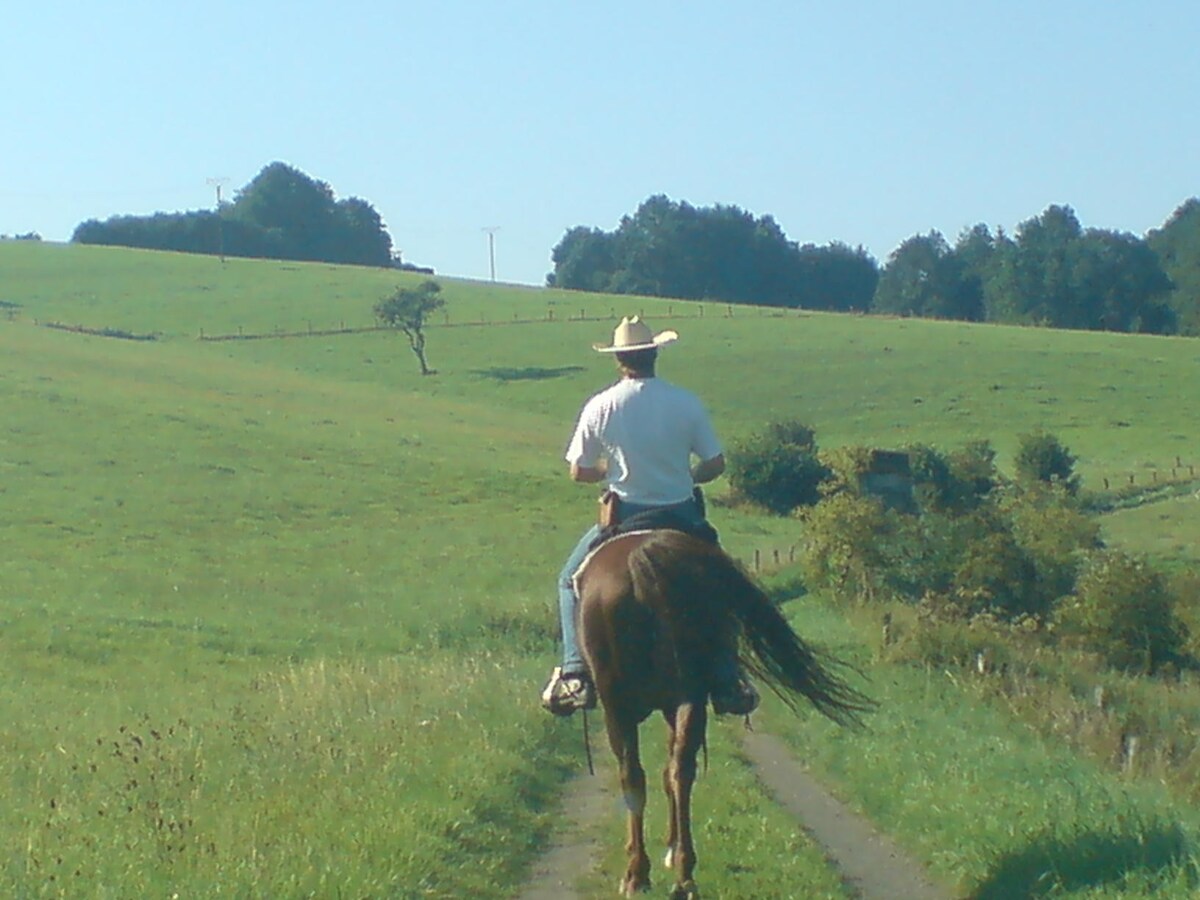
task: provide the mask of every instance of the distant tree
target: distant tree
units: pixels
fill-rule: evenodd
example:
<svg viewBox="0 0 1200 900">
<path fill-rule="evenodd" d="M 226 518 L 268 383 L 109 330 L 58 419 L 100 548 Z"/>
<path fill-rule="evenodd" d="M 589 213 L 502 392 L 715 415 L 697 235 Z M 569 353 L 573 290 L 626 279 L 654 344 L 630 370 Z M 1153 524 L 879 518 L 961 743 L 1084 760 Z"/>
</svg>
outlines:
<svg viewBox="0 0 1200 900">
<path fill-rule="evenodd" d="M 1083 230 L 1071 207 L 1051 206 L 1040 216 L 1019 225 L 1015 240 L 997 239 L 994 259 L 984 283 L 984 299 L 988 321 L 1072 328 L 1164 333 L 1174 329 L 1175 317 L 1167 302 L 1172 284 L 1145 242 L 1131 235 L 1097 229 Z"/>
<path fill-rule="evenodd" d="M 1019 324 L 1062 325 L 1072 306 L 1070 281 L 1071 267 L 1068 255 L 1070 246 L 1082 236 L 1082 228 L 1071 207 L 1052 205 L 1038 217 L 1030 219 L 1018 226 L 1015 239 L 997 242 L 998 263 L 985 285 L 984 295 L 987 319 L 991 321 Z"/>
<path fill-rule="evenodd" d="M 333 215 L 323 242 L 323 259 L 352 264 L 374 266 L 389 266 L 392 259 L 392 241 L 379 214 L 371 204 L 357 197 L 351 197 L 336 203 Z"/>
<path fill-rule="evenodd" d="M 611 233 L 583 227 L 571 228 L 551 253 L 556 268 L 546 281 L 561 288 L 780 306 L 837 309 L 866 309 L 878 275 L 876 263 L 864 250 L 833 243 L 827 247 L 796 247 L 771 216 L 756 217 L 738 207 L 727 205 L 699 208 L 658 195 L 648 198 Z"/>
<path fill-rule="evenodd" d="M 335 215 L 335 202 L 332 190 L 327 183 L 315 180 L 293 167 L 279 161 L 265 166 L 254 179 L 237 193 L 229 214 L 280 236 L 288 258 L 304 260 L 317 260 L 321 258 L 322 245 Z"/>
<path fill-rule="evenodd" d="M 1145 241 L 1130 234 L 1090 228 L 1073 248 L 1072 259 L 1073 297 L 1076 308 L 1075 323 L 1078 327 L 1124 332 L 1171 333 L 1176 330 L 1176 314 L 1168 302 L 1173 286 L 1154 252 Z"/>
<path fill-rule="evenodd" d="M 219 211 L 204 210 L 182 213 L 158 213 L 152 216 L 114 216 L 105 221 L 89 220 L 78 225 L 71 240 L 77 242 L 235 256 L 309 260 L 379 266 L 391 266 L 391 240 L 376 210 L 358 197 L 336 202 L 330 187 L 279 161 L 266 166 L 237 196 L 235 202 L 223 205 Z"/>
<path fill-rule="evenodd" d="M 388 297 L 378 302 L 374 308 L 376 318 L 383 324 L 400 330 L 405 334 L 412 350 L 419 360 L 421 375 L 437 374 L 428 367 L 425 352 L 426 338 L 424 329 L 431 314 L 444 307 L 445 301 L 441 294 L 441 287 L 436 281 L 426 280 L 416 288 L 399 288 Z"/>
<path fill-rule="evenodd" d="M 602 231 L 581 226 L 569 230 L 551 252 L 555 268 L 550 280 L 553 286 L 584 291 L 603 292 L 608 290 L 614 267 L 614 237 Z"/>
<path fill-rule="evenodd" d="M 981 291 L 977 282 L 970 278 L 962 262 L 938 231 L 932 231 L 927 235 L 917 235 L 903 242 L 890 256 L 880 276 L 872 307 L 873 311 L 915 316 L 969 320 L 982 319 Z"/>
<path fill-rule="evenodd" d="M 954 247 L 953 253 L 960 270 L 961 281 L 959 299 L 960 305 L 971 311 L 970 320 L 983 320 L 986 316 L 984 297 L 984 285 L 990 276 L 996 259 L 997 244 L 1005 239 L 1002 229 L 995 238 L 987 226 L 981 223 L 963 231 L 959 236 Z"/>
<path fill-rule="evenodd" d="M 797 289 L 797 305 L 807 309 L 842 311 L 864 311 L 869 310 L 881 275 L 876 260 L 861 246 L 854 248 L 839 242 L 833 242 L 823 247 L 807 244 L 798 249 L 795 262 Z"/>
<path fill-rule="evenodd" d="M 1176 316 L 1178 333 L 1195 336 L 1200 334 L 1200 198 L 1191 198 L 1177 208 L 1164 225 L 1147 235 L 1147 242 L 1158 258 L 1164 270 L 1174 284 L 1168 300 Z"/>
</svg>

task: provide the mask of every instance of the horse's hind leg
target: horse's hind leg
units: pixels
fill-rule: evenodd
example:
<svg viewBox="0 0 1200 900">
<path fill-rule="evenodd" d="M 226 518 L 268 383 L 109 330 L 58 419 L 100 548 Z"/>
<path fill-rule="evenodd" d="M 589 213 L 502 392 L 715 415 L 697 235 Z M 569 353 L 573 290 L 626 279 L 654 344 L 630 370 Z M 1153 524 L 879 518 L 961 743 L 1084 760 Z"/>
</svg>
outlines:
<svg viewBox="0 0 1200 900">
<path fill-rule="evenodd" d="M 622 895 L 631 896 L 650 887 L 650 861 L 645 849 L 644 828 L 644 812 L 646 800 L 646 784 L 645 773 L 640 761 L 637 723 L 616 721 L 616 716 L 609 715 L 606 721 L 610 745 L 618 761 L 623 798 L 628 811 L 627 870 L 620 888 Z"/>
<path fill-rule="evenodd" d="M 678 733 L 676 729 L 676 710 L 670 710 L 663 713 L 668 728 L 667 739 L 667 762 L 663 770 L 663 787 L 668 807 L 668 830 L 666 844 L 667 848 L 664 863 L 665 868 L 673 869 L 675 865 L 675 849 L 678 838 L 677 829 L 677 810 L 671 762 L 674 756 Z"/>
<path fill-rule="evenodd" d="M 691 817 L 691 796 L 696 776 L 698 753 L 703 743 L 706 729 L 707 710 L 704 702 L 684 704 L 676 710 L 666 777 L 672 810 L 670 855 L 676 875 L 676 882 L 671 894 L 671 900 L 694 900 L 700 895 L 693 879 L 696 860 L 692 836 Z"/>
</svg>

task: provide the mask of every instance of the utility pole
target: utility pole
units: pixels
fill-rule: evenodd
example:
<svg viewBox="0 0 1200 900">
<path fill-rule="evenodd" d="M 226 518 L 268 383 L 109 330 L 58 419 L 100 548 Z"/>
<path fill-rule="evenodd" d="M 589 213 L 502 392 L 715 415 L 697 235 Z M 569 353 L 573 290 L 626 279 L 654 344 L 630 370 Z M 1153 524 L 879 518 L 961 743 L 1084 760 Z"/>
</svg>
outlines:
<svg viewBox="0 0 1200 900">
<path fill-rule="evenodd" d="M 229 182 L 230 179 L 226 177 L 211 177 L 206 179 L 206 184 L 215 188 L 216 196 L 216 204 L 218 249 L 218 253 L 221 263 L 225 261 L 223 242 L 223 230 L 221 217 L 222 195 L 222 187 Z"/>
<path fill-rule="evenodd" d="M 500 226 L 490 226 L 482 228 L 488 235 L 489 256 L 490 270 L 490 277 L 492 282 L 496 282 L 495 255 L 495 232 L 500 230 Z"/>
</svg>

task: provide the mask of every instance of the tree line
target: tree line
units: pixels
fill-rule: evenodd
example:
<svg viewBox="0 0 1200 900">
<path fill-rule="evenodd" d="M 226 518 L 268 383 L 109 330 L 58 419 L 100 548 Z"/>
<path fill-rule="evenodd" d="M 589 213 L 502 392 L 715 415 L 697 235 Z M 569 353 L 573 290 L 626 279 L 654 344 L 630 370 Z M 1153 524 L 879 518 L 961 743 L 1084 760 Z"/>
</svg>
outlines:
<svg viewBox="0 0 1200 900">
<path fill-rule="evenodd" d="M 369 202 L 355 197 L 337 200 L 330 186 L 283 162 L 272 162 L 235 195 L 233 202 L 221 204 L 219 209 L 142 216 L 118 215 L 101 222 L 93 219 L 79 224 L 71 239 L 75 242 L 230 256 L 329 262 L 376 266 L 393 266 L 392 241 L 378 213 Z"/>
<path fill-rule="evenodd" d="M 912 236 L 895 249 L 882 266 L 864 249 L 836 242 L 823 246 L 791 242 L 771 216 L 757 217 L 733 205 L 699 208 L 658 195 L 646 200 L 612 232 L 583 227 L 570 228 L 552 252 L 554 267 L 546 282 L 561 288 L 812 309 L 847 311 L 1122 332 L 1200 335 L 1200 200 L 1190 199 L 1161 227 L 1143 239 L 1124 232 L 1083 227 L 1071 207 L 1054 205 L 1018 226 L 1012 234 L 980 224 L 964 231 L 952 245 L 938 230 Z"/>
</svg>

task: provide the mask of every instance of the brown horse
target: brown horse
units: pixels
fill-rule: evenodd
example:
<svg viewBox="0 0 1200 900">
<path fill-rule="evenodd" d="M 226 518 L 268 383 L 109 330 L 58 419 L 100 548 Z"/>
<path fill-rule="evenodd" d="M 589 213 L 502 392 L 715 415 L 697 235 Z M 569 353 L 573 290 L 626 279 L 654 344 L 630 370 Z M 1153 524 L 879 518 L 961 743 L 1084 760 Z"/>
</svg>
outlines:
<svg viewBox="0 0 1200 900">
<path fill-rule="evenodd" d="M 576 577 L 581 619 L 581 643 L 604 711 L 609 742 L 618 763 L 623 796 L 628 810 L 628 866 L 620 888 L 625 897 L 650 887 L 650 863 L 644 841 L 645 773 L 639 758 L 638 725 L 657 709 L 668 724 L 668 761 L 662 778 L 669 808 L 666 866 L 677 872 L 671 900 L 690 900 L 699 896 L 693 877 L 696 861 L 691 830 L 691 793 L 696 774 L 698 750 L 705 744 L 708 699 L 713 687 L 712 662 L 736 651 L 745 670 L 771 687 L 794 710 L 797 696 L 806 698 L 822 713 L 841 723 L 852 723 L 874 704 L 829 671 L 835 660 L 825 661 L 799 638 L 765 592 L 720 547 L 674 530 L 623 534 L 602 545 L 585 562 Z"/>
</svg>

